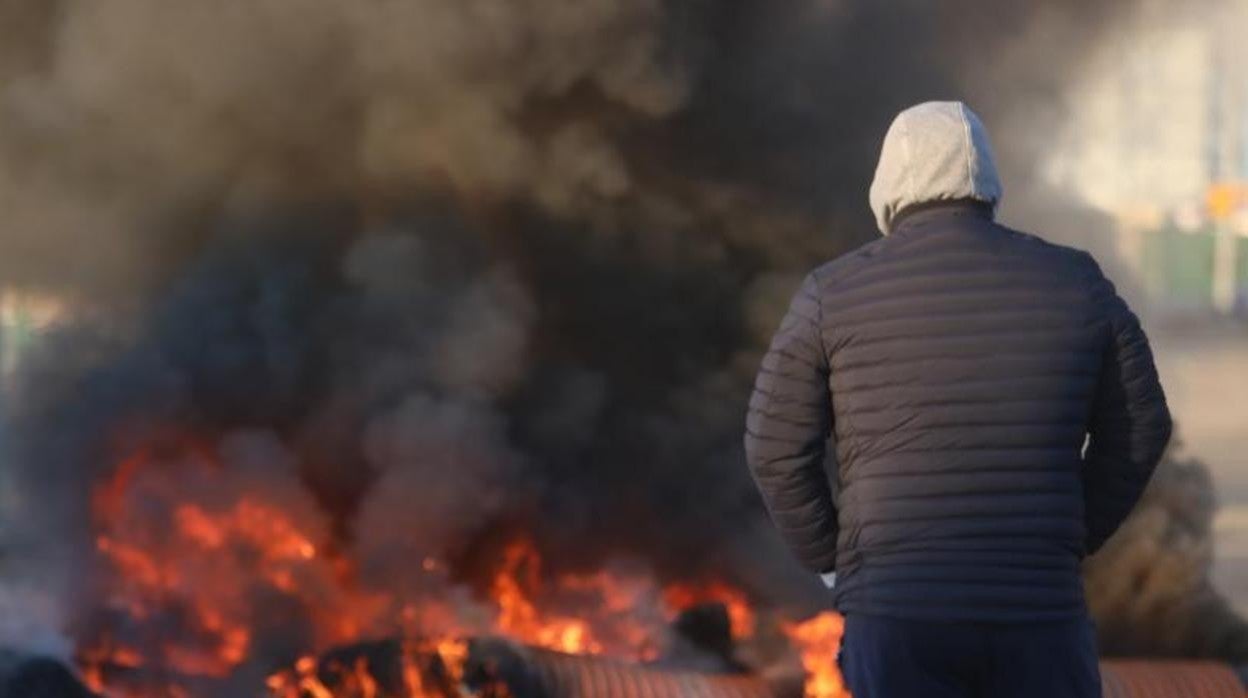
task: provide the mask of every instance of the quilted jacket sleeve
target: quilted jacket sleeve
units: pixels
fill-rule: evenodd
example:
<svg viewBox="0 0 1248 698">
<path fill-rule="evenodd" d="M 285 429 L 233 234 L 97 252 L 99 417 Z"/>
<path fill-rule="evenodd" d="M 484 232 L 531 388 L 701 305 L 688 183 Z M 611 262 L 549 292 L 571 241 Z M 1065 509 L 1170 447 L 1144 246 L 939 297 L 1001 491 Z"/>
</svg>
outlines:
<svg viewBox="0 0 1248 698">
<path fill-rule="evenodd" d="M 1093 283 L 1094 302 L 1108 325 L 1109 333 L 1101 367 L 1089 428 L 1089 439 L 1084 459 L 1083 481 L 1087 532 L 1086 553 L 1094 553 L 1113 534 L 1136 504 L 1149 480 L 1171 436 L 1171 418 L 1149 344 L 1136 316 L 1116 292 L 1112 283 L 1096 268 Z"/>
<path fill-rule="evenodd" d="M 796 294 L 762 362 L 749 404 L 745 438 L 745 449 L 750 470 L 774 522 L 790 548 L 805 566 L 820 573 L 834 569 L 837 531 L 835 507 L 823 463 L 827 439 L 831 431 L 829 369 L 820 334 L 820 304 L 816 280 L 809 275 Z"/>
</svg>

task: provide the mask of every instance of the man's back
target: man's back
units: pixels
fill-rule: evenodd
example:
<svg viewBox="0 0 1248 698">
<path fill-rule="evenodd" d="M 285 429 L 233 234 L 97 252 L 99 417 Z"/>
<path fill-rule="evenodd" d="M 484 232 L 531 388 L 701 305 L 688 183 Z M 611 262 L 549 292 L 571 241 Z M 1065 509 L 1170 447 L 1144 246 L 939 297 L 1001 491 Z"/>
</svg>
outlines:
<svg viewBox="0 0 1248 698">
<path fill-rule="evenodd" d="M 1109 331 L 1106 317 L 1094 296 L 1098 272 L 1089 257 L 998 226 L 972 203 L 933 207 L 910 215 L 886 238 L 814 272 L 822 339 L 829 360 L 832 412 L 839 476 L 838 606 L 844 611 L 918 618 L 996 621 L 1061 617 L 1084 612 L 1078 568 L 1084 545 L 1081 455 Z"/>
<path fill-rule="evenodd" d="M 836 607 L 847 615 L 846 648 L 855 648 L 855 698 L 879 695 L 933 695 L 934 686 L 957 686 L 956 696 L 1096 695 L 1095 651 L 1087 624 L 1078 564 L 1110 536 L 1137 501 L 1170 436 L 1169 415 L 1148 344 L 1137 320 L 1090 256 L 999 225 L 992 220 L 1001 189 L 982 125 L 963 104 L 946 102 L 920 105 L 898 115 L 887 135 L 870 198 L 884 237 L 818 268 L 805 278 L 762 361 L 747 419 L 745 441 L 748 463 L 775 523 L 799 559 L 816 572 L 835 575 Z M 824 472 L 825 441 L 834 437 L 838 469 Z M 1010 624 L 1057 623 L 1015 632 Z M 987 647 L 1009 647 L 996 657 Z M 1001 673 L 1002 662 L 1019 670 Z"/>
</svg>

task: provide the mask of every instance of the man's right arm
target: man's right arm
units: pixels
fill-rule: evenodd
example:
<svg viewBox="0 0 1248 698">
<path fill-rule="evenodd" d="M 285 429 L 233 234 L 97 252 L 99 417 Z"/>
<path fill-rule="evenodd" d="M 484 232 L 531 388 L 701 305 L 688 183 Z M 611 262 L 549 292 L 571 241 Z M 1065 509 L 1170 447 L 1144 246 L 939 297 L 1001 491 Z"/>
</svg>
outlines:
<svg viewBox="0 0 1248 698">
<path fill-rule="evenodd" d="M 1117 529 L 1139 500 L 1171 436 L 1171 418 L 1149 344 L 1136 316 L 1094 262 L 1093 297 L 1098 310 L 1107 321 L 1109 331 L 1099 376 L 1082 473 L 1087 533 L 1085 548 L 1088 554 L 1095 553 Z"/>
<path fill-rule="evenodd" d="M 809 275 L 798 290 L 763 359 L 749 403 L 744 443 L 748 466 L 776 527 L 799 560 L 813 571 L 824 575 L 824 584 L 833 585 L 837 537 L 837 514 L 824 464 L 825 446 L 832 427 L 829 369 L 821 335 L 820 293 L 814 275 Z"/>
</svg>

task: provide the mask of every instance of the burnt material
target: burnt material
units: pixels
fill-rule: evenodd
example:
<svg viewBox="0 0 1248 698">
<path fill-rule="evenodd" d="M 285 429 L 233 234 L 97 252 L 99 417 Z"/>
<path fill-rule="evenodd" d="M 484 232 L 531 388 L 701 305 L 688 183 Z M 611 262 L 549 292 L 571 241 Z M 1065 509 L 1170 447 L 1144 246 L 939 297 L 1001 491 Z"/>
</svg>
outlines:
<svg viewBox="0 0 1248 698">
<path fill-rule="evenodd" d="M 720 603 L 707 603 L 694 606 L 682 611 L 673 624 L 674 637 L 664 656 L 657 663 L 658 667 L 667 670 L 683 670 L 714 674 L 745 674 L 749 669 L 737 659 L 735 643 L 731 633 L 731 621 L 726 606 Z"/>
<path fill-rule="evenodd" d="M 63 663 L 50 658 L 25 656 L 7 652 L 0 652 L 0 698 L 96 698 L 96 694 L 88 690 Z"/>
</svg>

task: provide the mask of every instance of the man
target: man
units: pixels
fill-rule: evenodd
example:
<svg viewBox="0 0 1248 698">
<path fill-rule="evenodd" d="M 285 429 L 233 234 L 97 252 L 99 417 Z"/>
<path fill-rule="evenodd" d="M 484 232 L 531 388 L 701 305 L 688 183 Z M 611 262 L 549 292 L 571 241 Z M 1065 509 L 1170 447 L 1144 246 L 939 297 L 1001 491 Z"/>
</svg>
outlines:
<svg viewBox="0 0 1248 698">
<path fill-rule="evenodd" d="M 1071 697 L 1100 696 L 1095 640 L 1083 597 L 1079 563 L 1111 535 L 1138 500 L 1170 436 L 1171 421 L 1146 338 L 1135 317 L 1088 253 L 1049 243 L 993 222 L 1002 191 L 984 127 L 961 102 L 932 102 L 903 111 L 888 129 L 869 200 L 883 237 L 816 269 L 805 278 L 763 360 L 749 408 L 745 441 L 749 466 L 776 525 L 801 562 L 834 582 L 835 605 L 847 617 L 840 664 L 854 698 Z M 825 440 L 834 438 L 837 472 L 824 472 Z"/>
</svg>

